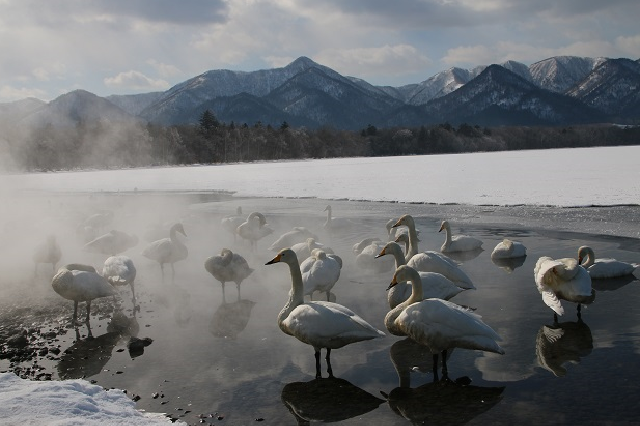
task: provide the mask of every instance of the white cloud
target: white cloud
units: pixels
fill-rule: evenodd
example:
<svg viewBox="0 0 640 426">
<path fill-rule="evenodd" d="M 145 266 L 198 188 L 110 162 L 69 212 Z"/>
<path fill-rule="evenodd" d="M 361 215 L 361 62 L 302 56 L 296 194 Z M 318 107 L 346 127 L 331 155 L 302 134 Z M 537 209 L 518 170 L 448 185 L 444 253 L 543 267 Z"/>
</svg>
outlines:
<svg viewBox="0 0 640 426">
<path fill-rule="evenodd" d="M 615 46 L 624 54 L 629 56 L 634 59 L 640 58 L 640 34 L 637 35 L 629 37 L 620 36 L 615 39 Z"/>
<path fill-rule="evenodd" d="M 169 87 L 169 83 L 166 81 L 161 79 L 155 80 L 148 77 L 139 71 L 133 70 L 121 72 L 116 76 L 104 79 L 104 84 L 109 87 L 122 89 L 153 90 L 164 90 Z"/>
<path fill-rule="evenodd" d="M 358 77 L 391 76 L 408 75 L 430 64 L 431 60 L 420 52 L 414 47 L 406 44 L 393 45 L 387 45 L 380 47 L 343 49 L 326 49 L 314 56 L 314 60 L 338 71 L 342 74 Z"/>
<path fill-rule="evenodd" d="M 42 99 L 46 96 L 46 92 L 42 90 L 34 88 L 27 88 L 23 87 L 19 88 L 7 85 L 3 85 L 5 86 L 0 87 L 0 100 L 4 102 L 8 102 L 22 99 L 26 98 L 31 97 Z"/>
<path fill-rule="evenodd" d="M 179 68 L 173 65 L 159 62 L 153 59 L 148 59 L 147 64 L 151 65 L 157 72 L 160 77 L 167 78 L 176 76 L 181 74 L 183 72 Z"/>
</svg>

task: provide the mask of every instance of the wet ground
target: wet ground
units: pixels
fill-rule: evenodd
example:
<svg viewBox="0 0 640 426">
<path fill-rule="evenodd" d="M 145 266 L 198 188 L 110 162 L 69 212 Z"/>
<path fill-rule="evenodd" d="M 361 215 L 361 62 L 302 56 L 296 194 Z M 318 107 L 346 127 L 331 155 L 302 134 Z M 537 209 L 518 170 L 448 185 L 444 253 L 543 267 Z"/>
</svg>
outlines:
<svg viewBox="0 0 640 426">
<path fill-rule="evenodd" d="M 322 228 L 326 201 L 311 199 L 233 199 L 227 195 L 173 194 L 165 198 L 151 194 L 107 195 L 85 198 L 63 195 L 32 201 L 41 217 L 35 222 L 33 209 L 4 224 L 3 240 L 16 242 L 3 247 L 0 312 L 0 371 L 12 371 L 36 381 L 83 377 L 107 388 L 125 389 L 141 409 L 163 412 L 192 424 L 304 424 L 308 422 L 338 422 L 342 424 L 592 424 L 632 424 L 637 421 L 640 397 L 638 283 L 636 278 L 595 282 L 596 298 L 578 320 L 574 305 L 564 302 L 566 313 L 555 325 L 552 312 L 542 301 L 533 281 L 533 268 L 539 256 L 576 257 L 579 245 L 590 244 L 598 256 L 640 263 L 637 206 L 565 209 L 534 207 L 482 207 L 331 201 L 334 215 L 347 218 L 352 226 L 329 235 Z M 385 332 L 383 319 L 388 308 L 385 290 L 393 273 L 360 270 L 351 251 L 353 244 L 367 237 L 385 238 L 387 219 L 412 213 L 421 232 L 420 250 L 438 250 L 444 237 L 437 232 L 441 219 L 450 220 L 453 231 L 482 238 L 484 250 L 472 258 L 458 259 L 478 289 L 460 293 L 453 301 L 471 306 L 501 335 L 505 356 L 458 349 L 448 359 L 451 382 L 433 383 L 431 356 L 410 341 L 394 336 L 350 345 L 332 352 L 333 379 L 315 379 L 315 362 L 312 348 L 279 331 L 275 318 L 285 302 L 291 281 L 285 264 L 265 265 L 275 254 L 266 248 L 292 226 L 306 226 L 344 259 L 341 278 L 332 291 L 333 297 Z M 30 250 L 47 232 L 55 232 L 64 252 L 61 263 L 80 262 L 100 265 L 107 256 L 83 252 L 77 225 L 91 212 L 108 208 L 114 211 L 113 227 L 140 235 L 140 243 L 126 252 L 138 267 L 136 287 L 140 311 L 133 314 L 130 291 L 123 287 L 115 304 L 109 297 L 93 303 L 90 325 L 69 326 L 73 305 L 50 290 L 51 265 L 41 265 L 34 271 Z M 169 268 L 163 280 L 158 264 L 141 256 L 148 230 L 177 221 L 184 223 L 190 257 L 175 265 L 175 277 L 172 281 Z M 227 284 L 224 296 L 220 284 L 204 270 L 204 260 L 226 246 L 245 256 L 255 270 L 238 292 L 233 284 Z M 244 212 L 261 211 L 276 232 L 260 241 L 255 252 L 243 241 L 235 239 L 220 227 L 220 218 L 240 206 Z M 529 256 L 513 265 L 495 265 L 489 256 L 494 246 L 506 236 L 526 244 Z M 555 341 L 547 336 L 561 334 Z"/>
</svg>

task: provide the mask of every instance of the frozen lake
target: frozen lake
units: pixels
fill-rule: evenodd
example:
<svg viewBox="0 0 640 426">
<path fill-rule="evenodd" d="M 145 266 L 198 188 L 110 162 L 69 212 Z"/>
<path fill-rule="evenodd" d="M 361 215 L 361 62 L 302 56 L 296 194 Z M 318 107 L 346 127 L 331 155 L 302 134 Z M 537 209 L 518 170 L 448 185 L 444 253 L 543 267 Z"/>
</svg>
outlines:
<svg viewBox="0 0 640 426">
<path fill-rule="evenodd" d="M 594 283 L 596 298 L 577 321 L 574 304 L 564 303 L 566 313 L 557 324 L 535 288 L 532 269 L 539 256 L 576 257 L 579 245 L 590 244 L 598 256 L 640 262 L 637 205 L 637 193 L 637 147 L 611 148 L 620 159 L 604 161 L 609 155 L 598 154 L 601 169 L 628 162 L 616 172 L 566 167 L 568 175 L 551 183 L 549 174 L 540 173 L 538 187 L 551 187 L 546 199 L 529 184 L 514 185 L 506 178 L 501 191 L 486 182 L 501 162 L 483 161 L 476 166 L 468 155 L 371 159 L 318 160 L 284 163 L 9 176 L 27 192 L 4 191 L 11 199 L 3 213 L 3 236 L 2 267 L 3 309 L 26 316 L 22 326 L 32 328 L 33 347 L 59 346 L 62 352 L 35 356 L 38 372 L 33 374 L 34 358 L 21 362 L 0 358 L 0 371 L 15 371 L 30 376 L 47 372 L 52 378 L 85 376 L 103 387 L 126 389 L 130 395 L 140 396 L 137 406 L 148 411 L 166 412 L 191 424 L 252 424 L 261 419 L 270 425 L 337 421 L 341 424 L 494 424 L 630 424 L 636 421 L 640 391 L 637 368 L 640 344 L 637 278 Z M 459 261 L 478 289 L 459 294 L 452 301 L 472 306 L 501 335 L 505 356 L 456 349 L 448 361 L 450 378 L 469 377 L 471 385 L 433 385 L 428 356 L 397 336 L 350 345 L 332 352 L 332 367 L 337 380 L 315 380 L 313 349 L 280 331 L 275 321 L 290 288 L 289 272 L 284 264 L 264 266 L 275 254 L 266 248 L 280 235 L 294 226 L 306 226 L 345 260 L 340 279 L 332 291 L 338 303 L 344 304 L 381 330 L 388 307 L 385 290 L 393 272 L 375 273 L 356 267 L 352 244 L 370 236 L 386 239 L 385 222 L 408 212 L 414 216 L 421 233 L 420 250 L 438 250 L 444 237 L 437 232 L 442 219 L 450 220 L 454 232 L 482 238 L 485 251 Z M 85 216 L 104 209 L 114 211 L 113 228 L 139 235 L 139 244 L 125 252 L 138 266 L 137 288 L 142 309 L 135 316 L 137 337 L 153 339 L 142 355 L 132 358 L 126 346 L 133 331 L 115 333 L 108 324 L 115 321 L 110 299 L 100 301 L 90 324 L 94 339 L 87 339 L 86 325 L 76 331 L 64 327 L 73 307 L 51 291 L 49 270 L 43 264 L 33 276 L 32 249 L 47 233 L 55 232 L 63 250 L 62 263 L 79 262 L 100 265 L 106 256 L 84 252 L 76 230 Z M 141 256 L 146 230 L 179 221 L 185 225 L 189 258 L 176 264 L 175 282 L 163 281 L 158 264 Z M 402 174 L 414 160 L 484 171 L 447 180 L 437 176 L 430 185 L 411 184 L 425 195 L 409 200 L 410 191 L 391 188 L 399 181 L 384 178 L 390 169 Z M 225 246 L 244 255 L 255 270 L 238 292 L 228 283 L 224 301 L 220 284 L 204 270 L 203 261 Z M 256 252 L 220 228 L 220 217 L 234 212 L 239 205 L 245 213 L 262 211 L 276 232 L 260 241 Z M 573 154 L 585 161 L 598 150 L 559 150 L 555 152 L 503 153 L 523 162 L 521 174 L 533 179 L 538 174 L 523 169 L 525 160 L 533 168 Z M 521 241 L 529 248 L 526 259 L 509 267 L 492 263 L 490 252 L 505 236 Z M 325 200 L 304 197 L 330 198 L 334 215 L 349 218 L 351 227 L 330 236 L 323 231 Z M 121 288 L 120 312 L 133 319 L 129 292 Z M 44 311 L 36 325 L 24 312 L 29 308 Z M 487 203 L 470 201 L 475 192 L 489 194 Z M 553 343 L 544 335 L 557 330 L 564 336 Z M 352 180 L 359 176 L 360 184 L 338 177 L 347 168 Z M 583 189 L 590 186 L 596 195 L 585 197 Z M 605 208 L 574 207 L 594 204 L 609 205 Z M 217 190 L 232 191 L 235 195 L 213 193 Z"/>
</svg>

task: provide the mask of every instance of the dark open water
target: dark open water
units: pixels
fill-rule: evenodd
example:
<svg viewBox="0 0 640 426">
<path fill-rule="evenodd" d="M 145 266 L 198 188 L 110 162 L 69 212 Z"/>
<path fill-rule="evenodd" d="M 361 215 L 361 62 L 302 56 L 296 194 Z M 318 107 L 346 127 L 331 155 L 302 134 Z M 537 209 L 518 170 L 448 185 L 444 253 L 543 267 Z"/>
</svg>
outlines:
<svg viewBox="0 0 640 426">
<path fill-rule="evenodd" d="M 495 424 L 514 425 L 637 424 L 640 409 L 640 320 L 638 280 L 595 282 L 596 299 L 577 320 L 575 305 L 564 303 L 566 314 L 554 326 L 552 312 L 542 301 L 533 280 L 533 268 L 539 256 L 576 257 L 579 245 L 590 244 L 598 256 L 640 263 L 640 242 L 637 238 L 638 207 L 564 209 L 524 207 L 511 208 L 419 205 L 332 201 L 334 215 L 350 217 L 354 227 L 331 237 L 321 232 L 326 201 L 311 199 L 253 199 L 210 201 L 206 197 L 174 195 L 162 200 L 151 195 L 93 197 L 89 204 L 94 208 L 109 206 L 115 211 L 114 228 L 140 234 L 140 244 L 125 253 L 136 262 L 141 312 L 137 314 L 137 337 L 153 339 L 142 355 L 133 358 L 126 347 L 129 335 L 108 331 L 110 300 L 103 300 L 90 323 L 94 340 L 86 340 L 87 328 L 79 327 L 80 340 L 71 328 L 47 342 L 49 346 L 58 345 L 63 352 L 35 357 L 39 371 L 59 377 L 85 377 L 107 388 L 126 389 L 142 410 L 165 412 L 190 424 L 285 424 L 333 422 L 340 424 Z M 411 212 L 421 232 L 420 250 L 438 250 L 445 236 L 437 232 L 441 219 L 449 219 L 454 233 L 464 233 L 483 239 L 485 250 L 475 258 L 463 260 L 463 267 L 478 288 L 456 296 L 453 301 L 475 307 L 484 320 L 502 336 L 505 356 L 457 349 L 448 360 L 450 378 L 470 378 L 471 385 L 434 384 L 428 356 L 397 336 L 347 346 L 332 352 L 333 371 L 338 380 L 315 380 L 313 349 L 280 331 L 275 319 L 286 300 L 290 284 L 288 268 L 284 264 L 263 265 L 275 255 L 266 248 L 291 226 L 308 226 L 345 261 L 341 276 L 333 291 L 337 302 L 346 305 L 382 331 L 387 305 L 385 290 L 393 273 L 369 273 L 355 267 L 352 245 L 369 236 L 384 238 L 386 220 Z M 71 302 L 63 301 L 49 288 L 50 272 L 43 266 L 34 280 L 27 246 L 37 239 L 35 235 L 11 252 L 22 257 L 6 265 L 4 306 L 16 303 L 53 306 L 53 318 L 40 317 L 40 333 L 60 329 L 57 321 L 70 316 Z M 143 232 L 151 223 L 181 220 L 188 235 L 189 259 L 176 264 L 176 282 L 163 284 L 158 265 L 139 255 L 144 245 Z M 58 196 L 47 203 L 64 251 L 63 263 L 80 262 L 100 264 L 106 256 L 84 253 L 72 230 L 77 222 L 78 199 Z M 204 270 L 203 261 L 226 246 L 244 255 L 256 272 L 245 281 L 239 298 L 233 284 L 228 284 L 224 304 L 220 284 Z M 277 231 L 259 242 L 256 254 L 219 228 L 221 215 L 233 213 L 238 205 L 247 213 L 259 209 Z M 489 253 L 505 236 L 525 243 L 529 256 L 512 270 L 493 264 Z M 0 370 L 25 371 L 33 362 L 14 363 L 2 358 Z M 553 344 L 543 334 L 545 326 L 563 330 L 563 337 Z M 129 291 L 121 289 L 123 314 L 131 318 Z M 12 236 L 16 226 L 5 226 L 4 238 Z"/>
</svg>

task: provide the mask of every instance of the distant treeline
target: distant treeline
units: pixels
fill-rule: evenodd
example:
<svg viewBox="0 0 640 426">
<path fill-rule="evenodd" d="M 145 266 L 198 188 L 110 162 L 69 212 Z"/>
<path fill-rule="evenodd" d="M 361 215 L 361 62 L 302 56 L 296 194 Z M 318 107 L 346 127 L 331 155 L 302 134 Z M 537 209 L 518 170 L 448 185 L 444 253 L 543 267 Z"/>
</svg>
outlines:
<svg viewBox="0 0 640 426">
<path fill-rule="evenodd" d="M 292 128 L 285 121 L 278 127 L 256 123 L 252 125 L 219 122 L 210 111 L 204 111 L 198 125 L 165 126 L 137 123 L 115 126 L 111 123 L 81 124 L 71 128 L 49 126 L 25 135 L 6 135 L 0 141 L 0 150 L 10 153 L 3 163 L 5 168 L 30 171 L 69 170 L 84 168 L 107 168 L 247 162 L 262 160 L 366 156 L 385 156 L 576 147 L 631 145 L 640 145 L 640 127 L 620 126 L 607 124 L 564 127 L 482 127 L 466 124 L 455 126 L 446 123 L 416 128 L 377 128 L 371 125 L 358 131 L 339 130 L 328 126 L 316 129 Z"/>
</svg>

